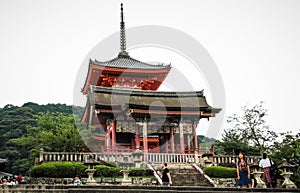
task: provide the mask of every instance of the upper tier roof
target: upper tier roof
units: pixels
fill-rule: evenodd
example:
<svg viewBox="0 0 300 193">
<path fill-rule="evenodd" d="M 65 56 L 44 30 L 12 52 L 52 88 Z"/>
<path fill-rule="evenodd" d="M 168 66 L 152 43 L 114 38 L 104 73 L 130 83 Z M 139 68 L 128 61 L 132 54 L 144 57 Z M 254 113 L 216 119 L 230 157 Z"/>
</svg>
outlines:
<svg viewBox="0 0 300 193">
<path fill-rule="evenodd" d="M 119 55 L 119 56 L 108 61 L 103 62 L 95 60 L 96 61 L 90 60 L 90 64 L 92 64 L 105 67 L 115 68 L 134 69 L 143 69 L 147 70 L 147 69 L 151 70 L 162 69 L 170 69 L 171 67 L 171 65 L 170 64 L 166 65 L 164 64 L 160 64 L 156 65 L 143 62 L 140 61 L 132 58 L 129 55 L 125 56 Z"/>
</svg>

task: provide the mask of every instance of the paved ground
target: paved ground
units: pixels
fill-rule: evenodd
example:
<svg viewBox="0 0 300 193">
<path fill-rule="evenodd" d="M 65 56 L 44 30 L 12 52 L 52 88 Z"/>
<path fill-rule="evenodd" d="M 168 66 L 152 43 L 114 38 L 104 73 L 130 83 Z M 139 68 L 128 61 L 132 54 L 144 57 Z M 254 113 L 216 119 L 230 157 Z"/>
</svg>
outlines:
<svg viewBox="0 0 300 193">
<path fill-rule="evenodd" d="M 257 188 L 251 189 L 229 188 L 212 188 L 206 187 L 180 186 L 167 187 L 157 186 L 122 186 L 118 185 L 114 186 L 75 186 L 71 185 L 67 186 L 60 185 L 50 186 L 26 185 L 23 185 L 25 186 L 2 188 L 4 187 L 0 187 L 0 193 L 4 192 L 11 193 L 9 192 L 28 193 L 51 193 L 55 192 L 64 193 L 81 193 L 85 192 L 92 193 L 116 193 L 120 192 L 125 193 L 144 193 L 148 192 L 169 193 L 195 193 L 193 192 L 202 193 L 209 193 L 220 192 L 224 193 L 241 192 L 241 193 L 246 192 L 255 192 L 259 193 L 272 192 L 290 192 L 288 193 L 300 192 L 300 189 L 255 189 Z"/>
</svg>

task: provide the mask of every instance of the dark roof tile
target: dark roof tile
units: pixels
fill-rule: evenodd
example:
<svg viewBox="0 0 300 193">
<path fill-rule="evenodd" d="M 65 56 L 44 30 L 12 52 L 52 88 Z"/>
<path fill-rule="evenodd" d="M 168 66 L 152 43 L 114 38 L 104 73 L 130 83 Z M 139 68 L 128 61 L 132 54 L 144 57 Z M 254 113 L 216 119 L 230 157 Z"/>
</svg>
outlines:
<svg viewBox="0 0 300 193">
<path fill-rule="evenodd" d="M 169 65 L 161 64 L 155 65 L 142 62 L 132 58 L 129 56 L 119 56 L 115 58 L 108 61 L 102 62 L 95 60 L 96 61 L 90 60 L 91 65 L 92 64 L 93 64 L 106 67 L 118 68 L 135 69 L 170 69 L 172 65 L 168 64 Z"/>
</svg>

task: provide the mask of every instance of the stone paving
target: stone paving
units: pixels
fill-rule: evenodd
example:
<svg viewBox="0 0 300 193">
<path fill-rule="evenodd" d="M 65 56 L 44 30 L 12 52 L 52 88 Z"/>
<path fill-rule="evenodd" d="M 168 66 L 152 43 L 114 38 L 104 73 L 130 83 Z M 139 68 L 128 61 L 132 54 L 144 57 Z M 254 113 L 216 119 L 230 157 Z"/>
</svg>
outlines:
<svg viewBox="0 0 300 193">
<path fill-rule="evenodd" d="M 114 193 L 118 192 L 129 193 L 137 193 L 156 192 L 161 193 L 165 192 L 170 193 L 191 193 L 195 192 L 202 193 L 209 193 L 220 192 L 224 193 L 237 192 L 255 192 L 259 193 L 272 192 L 290 192 L 288 193 L 300 192 L 300 189 L 256 189 L 258 188 L 251 189 L 229 188 L 219 188 L 207 187 L 185 186 L 173 186 L 169 187 L 159 186 L 122 186 L 118 185 L 100 186 L 99 185 L 93 186 L 88 186 L 84 185 L 80 186 L 67 185 L 69 186 L 57 185 L 50 186 L 44 185 L 40 186 L 36 185 L 25 185 L 17 187 L 0 187 L 0 193 L 51 193 L 55 192 L 62 193 L 81 193 L 85 192 L 92 193 Z"/>
</svg>

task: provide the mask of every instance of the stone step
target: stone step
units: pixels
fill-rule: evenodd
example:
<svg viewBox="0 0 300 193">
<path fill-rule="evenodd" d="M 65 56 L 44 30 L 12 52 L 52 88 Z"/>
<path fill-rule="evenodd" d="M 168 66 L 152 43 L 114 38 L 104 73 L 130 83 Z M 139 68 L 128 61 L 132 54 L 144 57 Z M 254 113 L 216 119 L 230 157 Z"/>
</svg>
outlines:
<svg viewBox="0 0 300 193">
<path fill-rule="evenodd" d="M 168 166 L 167 166 L 170 172 L 172 179 L 173 185 L 176 186 L 188 186 L 207 187 L 213 187 L 205 180 L 206 179 L 191 166 L 193 165 L 187 164 L 181 164 L 175 163 L 177 164 L 168 164 Z M 157 164 L 153 166 L 159 170 L 162 171 L 162 166 L 161 164 Z"/>
<path fill-rule="evenodd" d="M 172 165 L 172 167 L 168 167 L 170 171 L 172 178 L 173 185 L 180 186 L 195 186 L 206 187 L 210 187 L 212 186 L 208 183 L 207 182 L 204 177 L 199 174 L 191 165 L 184 165 L 180 164 L 182 165 L 175 165 L 177 166 Z"/>
</svg>

